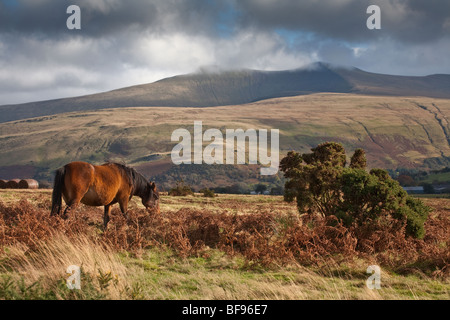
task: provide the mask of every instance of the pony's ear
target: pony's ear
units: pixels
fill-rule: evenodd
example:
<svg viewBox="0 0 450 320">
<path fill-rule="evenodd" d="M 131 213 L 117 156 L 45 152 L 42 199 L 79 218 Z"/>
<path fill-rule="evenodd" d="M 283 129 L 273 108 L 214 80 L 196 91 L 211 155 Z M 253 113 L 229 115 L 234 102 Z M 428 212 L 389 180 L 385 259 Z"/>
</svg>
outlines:
<svg viewBox="0 0 450 320">
<path fill-rule="evenodd" d="M 151 188 L 151 189 L 155 190 L 156 186 L 154 182 L 150 182 L 149 184 Z"/>
</svg>

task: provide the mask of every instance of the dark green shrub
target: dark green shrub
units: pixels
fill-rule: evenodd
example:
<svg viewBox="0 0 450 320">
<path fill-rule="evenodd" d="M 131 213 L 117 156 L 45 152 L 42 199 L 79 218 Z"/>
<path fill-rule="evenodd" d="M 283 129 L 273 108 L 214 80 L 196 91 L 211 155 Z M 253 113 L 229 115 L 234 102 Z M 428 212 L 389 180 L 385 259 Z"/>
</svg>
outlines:
<svg viewBox="0 0 450 320">
<path fill-rule="evenodd" d="M 215 197 L 215 195 L 214 190 L 212 190 L 208 188 L 204 188 L 200 190 L 200 193 L 202 193 L 203 197 L 211 197 L 211 198 Z"/>
<path fill-rule="evenodd" d="M 400 215 L 406 218 L 407 223 L 406 228 L 407 233 L 421 239 L 425 236 L 425 230 L 424 225 L 426 221 L 431 210 L 431 208 L 427 206 L 419 199 L 408 196 L 406 200 L 406 206 L 401 207 L 399 211 Z"/>
<path fill-rule="evenodd" d="M 181 180 L 177 182 L 176 187 L 169 190 L 168 195 L 173 196 L 184 196 L 193 195 L 194 193 L 190 186 L 186 184 L 185 184 L 183 180 Z"/>
<path fill-rule="evenodd" d="M 261 183 L 260 183 L 256 185 L 255 188 L 255 192 L 260 193 L 262 193 L 267 190 L 267 186 L 265 184 Z"/>
<path fill-rule="evenodd" d="M 365 169 L 365 157 L 363 149 L 357 149 L 351 159 L 350 167 L 345 168 L 345 151 L 341 145 L 334 143 L 324 143 L 313 149 L 313 153 L 301 155 L 291 151 L 280 163 L 280 168 L 288 179 L 285 186 L 285 201 L 292 201 L 296 199 L 299 213 L 319 213 L 323 216 L 335 216 L 347 226 L 354 225 L 366 225 L 386 215 L 406 221 L 406 234 L 422 239 L 425 233 L 424 225 L 430 209 L 419 200 L 409 197 L 397 181 L 392 179 L 386 170 L 380 169 L 372 169 L 369 174 Z"/>
<path fill-rule="evenodd" d="M 432 194 L 436 193 L 435 189 L 433 185 L 429 183 L 423 183 L 422 186 L 423 186 L 423 190 L 425 194 Z"/>
</svg>

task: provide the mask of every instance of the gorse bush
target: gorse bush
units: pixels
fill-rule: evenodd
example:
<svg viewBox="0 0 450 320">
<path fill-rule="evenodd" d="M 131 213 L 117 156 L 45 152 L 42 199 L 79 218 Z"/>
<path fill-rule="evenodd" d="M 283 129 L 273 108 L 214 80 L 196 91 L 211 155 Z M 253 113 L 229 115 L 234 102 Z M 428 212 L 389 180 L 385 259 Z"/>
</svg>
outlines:
<svg viewBox="0 0 450 320">
<path fill-rule="evenodd" d="M 208 188 L 204 188 L 198 191 L 201 193 L 202 193 L 203 197 L 209 197 L 214 198 L 215 196 L 214 190 L 212 190 Z"/>
<path fill-rule="evenodd" d="M 178 181 L 175 187 L 169 190 L 168 195 L 173 196 L 184 196 L 193 195 L 194 193 L 190 186 L 186 184 L 183 180 L 179 180 L 181 181 Z"/>
<path fill-rule="evenodd" d="M 418 200 L 410 197 L 397 181 L 393 180 L 385 170 L 379 169 L 373 169 L 369 172 L 365 171 L 366 162 L 364 150 L 357 149 L 351 159 L 350 167 L 346 167 L 346 158 L 345 151 L 342 145 L 332 142 L 327 142 L 313 148 L 311 153 L 301 155 L 295 152 L 289 152 L 287 156 L 280 161 L 280 168 L 288 180 L 285 185 L 285 201 L 292 201 L 296 199 L 299 213 L 318 213 L 325 217 L 332 216 L 336 217 L 347 226 L 355 224 L 360 226 L 370 224 L 379 219 L 392 218 L 406 222 L 406 234 L 422 239 L 425 234 L 424 224 L 431 209 Z"/>
</svg>

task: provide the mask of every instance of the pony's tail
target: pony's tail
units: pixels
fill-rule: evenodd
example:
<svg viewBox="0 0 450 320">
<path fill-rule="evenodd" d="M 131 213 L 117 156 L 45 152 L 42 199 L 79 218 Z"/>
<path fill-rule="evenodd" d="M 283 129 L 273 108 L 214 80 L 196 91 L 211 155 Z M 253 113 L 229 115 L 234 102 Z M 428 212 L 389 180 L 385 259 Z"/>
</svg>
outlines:
<svg viewBox="0 0 450 320">
<path fill-rule="evenodd" d="M 56 173 L 54 181 L 54 185 L 52 195 L 52 206 L 51 215 L 60 214 L 61 209 L 62 205 L 62 191 L 64 184 L 65 170 L 64 166 L 56 171 Z"/>
</svg>

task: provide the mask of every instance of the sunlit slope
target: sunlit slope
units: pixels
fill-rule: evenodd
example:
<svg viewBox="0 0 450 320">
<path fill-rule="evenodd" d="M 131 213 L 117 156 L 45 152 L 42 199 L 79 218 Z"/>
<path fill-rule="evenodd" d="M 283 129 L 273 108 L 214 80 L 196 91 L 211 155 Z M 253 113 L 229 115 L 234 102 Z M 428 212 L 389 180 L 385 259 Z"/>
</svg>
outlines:
<svg viewBox="0 0 450 320">
<path fill-rule="evenodd" d="M 176 108 L 158 107 L 124 108 L 60 114 L 0 124 L 0 148 L 2 152 L 0 166 L 27 165 L 52 169 L 69 161 L 82 160 L 101 162 L 107 159 L 113 159 L 135 164 L 149 163 L 156 160 L 170 162 L 168 155 L 176 143 L 171 141 L 171 133 L 178 128 L 185 128 L 192 132 L 194 121 L 203 121 L 203 129 L 218 128 L 224 133 L 226 128 L 279 129 L 281 154 L 293 149 L 304 152 L 322 142 L 331 140 L 343 143 L 349 154 L 356 148 L 362 147 L 366 150 L 369 166 L 390 168 L 419 166 L 428 158 L 450 156 L 449 131 L 450 100 L 429 98 L 372 96 L 345 94 L 311 94 L 313 95 L 278 98 L 242 105 L 204 108 Z"/>
</svg>

